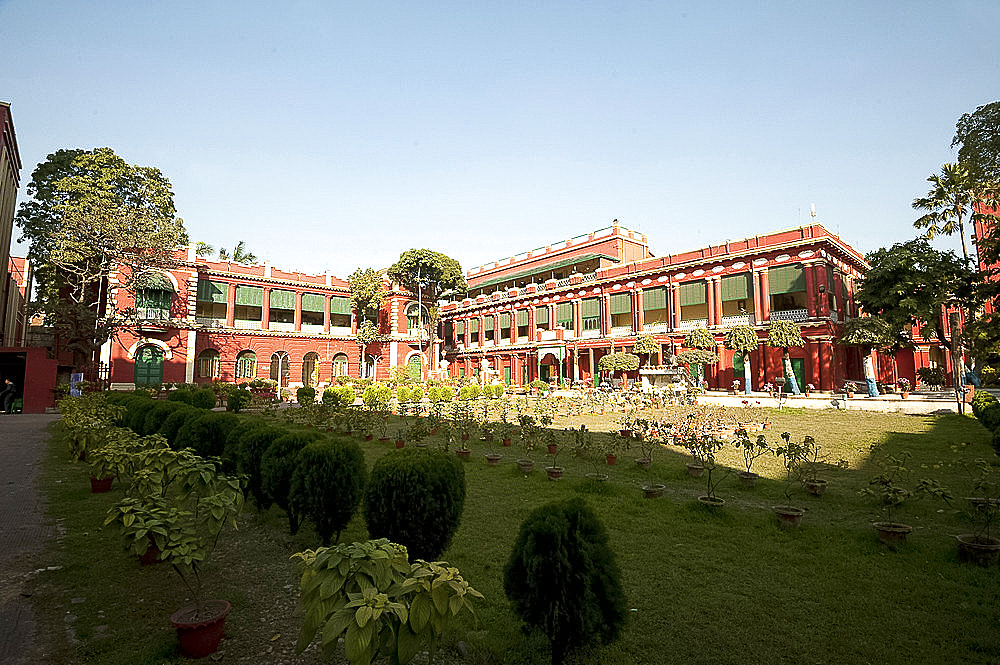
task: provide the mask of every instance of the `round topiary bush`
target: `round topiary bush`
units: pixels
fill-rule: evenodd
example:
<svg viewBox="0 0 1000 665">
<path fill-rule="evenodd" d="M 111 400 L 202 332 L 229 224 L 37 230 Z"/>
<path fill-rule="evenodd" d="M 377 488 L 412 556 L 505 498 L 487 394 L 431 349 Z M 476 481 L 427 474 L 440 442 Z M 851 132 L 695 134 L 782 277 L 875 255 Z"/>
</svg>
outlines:
<svg viewBox="0 0 1000 665">
<path fill-rule="evenodd" d="M 188 388 L 180 388 L 167 394 L 167 400 L 170 401 L 179 402 L 191 405 L 193 401 L 193 391 Z"/>
<path fill-rule="evenodd" d="M 296 389 L 296 399 L 298 404 L 305 406 L 313 404 L 315 400 L 316 389 L 308 386 L 304 386 Z"/>
<path fill-rule="evenodd" d="M 290 533 L 294 536 L 298 531 L 301 518 L 290 503 L 291 480 L 297 464 L 297 455 L 306 446 L 323 438 L 321 434 L 314 432 L 289 432 L 275 439 L 264 451 L 261 457 L 261 479 L 262 489 L 267 495 L 269 500 L 284 510 L 288 516 Z"/>
<path fill-rule="evenodd" d="M 603 526 L 581 497 L 542 506 L 531 513 L 522 525 L 515 545 L 504 570 L 504 591 L 518 616 L 530 627 L 542 630 L 550 641 L 553 664 L 562 663 L 569 651 L 599 642 L 606 644 L 617 638 L 626 619 L 626 603 L 620 579 L 620 573 Z"/>
<path fill-rule="evenodd" d="M 227 410 L 237 414 L 250 405 L 252 399 L 252 395 L 247 389 L 234 389 L 227 393 Z"/>
<path fill-rule="evenodd" d="M 209 387 L 203 387 L 192 392 L 191 403 L 195 407 L 203 409 L 213 409 L 217 403 L 217 397 L 215 392 Z"/>
<path fill-rule="evenodd" d="M 203 411 L 186 404 L 182 404 L 180 408 L 177 409 L 164 420 L 159 429 L 158 433 L 165 437 L 172 448 L 177 449 L 176 442 L 178 432 L 188 419 L 201 417 L 204 413 Z"/>
<path fill-rule="evenodd" d="M 197 455 L 203 457 L 222 457 L 224 453 L 226 440 L 230 431 L 238 425 L 239 417 L 234 414 L 223 412 L 202 412 L 200 417 L 188 419 L 177 433 L 175 443 L 177 449 L 192 448 Z"/>
<path fill-rule="evenodd" d="M 991 405 L 999 403 L 998 402 L 997 398 L 987 391 L 981 390 L 975 391 L 971 404 L 973 413 L 977 419 L 982 418 L 982 412 Z"/>
<path fill-rule="evenodd" d="M 146 412 L 141 430 L 137 432 L 143 436 L 159 432 L 160 428 L 167 417 L 177 410 L 185 406 L 176 402 L 162 401 L 158 401 L 151 409 Z"/>
<path fill-rule="evenodd" d="M 466 492 L 464 467 L 457 457 L 438 450 L 415 448 L 404 448 L 381 457 L 373 466 L 364 499 L 364 512 L 370 539 L 387 538 L 408 548 L 411 559 L 438 560 L 447 548 L 460 523 Z"/>
<path fill-rule="evenodd" d="M 126 426 L 130 429 L 137 433 L 142 434 L 146 414 L 156 406 L 158 402 L 149 397 L 137 397 L 126 404 L 127 413 L 126 420 Z"/>
<path fill-rule="evenodd" d="M 269 423 L 253 419 L 248 420 L 232 431 L 227 439 L 226 451 L 235 450 L 236 471 L 246 477 L 247 490 L 253 498 L 259 510 L 265 510 L 271 506 L 273 501 L 268 493 L 263 490 L 261 470 L 262 458 L 265 450 L 277 439 L 286 434 L 286 430 L 276 427 Z"/>
<path fill-rule="evenodd" d="M 289 501 L 295 513 L 311 521 L 324 546 L 329 545 L 333 536 L 338 542 L 342 530 L 348 525 L 362 498 L 368 474 L 363 451 L 355 441 L 334 439 L 320 441 L 306 445 L 297 455 L 297 461 L 291 480 Z"/>
<path fill-rule="evenodd" d="M 994 432 L 1000 429 L 1000 403 L 992 403 L 982 409 L 979 418 L 980 421 L 989 431 Z"/>
</svg>

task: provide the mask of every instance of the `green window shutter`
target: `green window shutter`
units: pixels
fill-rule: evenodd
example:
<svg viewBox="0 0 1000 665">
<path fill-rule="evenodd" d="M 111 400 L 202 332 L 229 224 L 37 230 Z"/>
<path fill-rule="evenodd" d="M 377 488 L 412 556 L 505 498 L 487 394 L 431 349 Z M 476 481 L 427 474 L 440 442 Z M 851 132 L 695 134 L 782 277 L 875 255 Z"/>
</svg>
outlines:
<svg viewBox="0 0 1000 665">
<path fill-rule="evenodd" d="M 667 309 L 667 290 L 662 286 L 657 288 L 651 288 L 643 290 L 643 311 L 651 311 Z"/>
<path fill-rule="evenodd" d="M 610 314 L 615 315 L 630 313 L 632 309 L 630 293 L 619 293 L 610 295 L 609 308 L 610 306 Z"/>
<path fill-rule="evenodd" d="M 315 312 L 324 312 L 324 296 L 319 294 L 305 293 L 302 296 L 302 311 Z"/>
<path fill-rule="evenodd" d="M 549 308 L 546 306 L 535 307 L 535 321 L 536 325 L 548 325 L 549 321 Z"/>
<path fill-rule="evenodd" d="M 465 325 L 464 321 L 456 321 L 455 324 L 455 330 L 456 334 L 460 335 L 464 334 L 465 330 Z"/>
<path fill-rule="evenodd" d="M 346 297 L 335 297 L 337 296 L 331 298 L 330 308 L 331 314 L 335 314 L 350 315 L 352 310 L 350 298 Z"/>
<path fill-rule="evenodd" d="M 849 290 L 849 286 L 848 279 L 846 275 L 842 275 L 841 280 L 842 278 L 842 295 L 844 300 L 847 300 L 850 293 Z"/>
<path fill-rule="evenodd" d="M 495 325 L 495 318 L 491 315 L 485 318 L 484 323 L 484 332 L 493 332 Z"/>
<path fill-rule="evenodd" d="M 470 323 L 470 333 L 479 333 L 479 319 L 471 319 L 469 323 Z"/>
<path fill-rule="evenodd" d="M 235 304 L 249 306 L 263 306 L 263 291 L 262 287 L 255 287 L 251 286 L 237 285 L 235 293 Z"/>
<path fill-rule="evenodd" d="M 136 295 L 136 303 L 137 307 L 150 309 L 154 308 L 159 309 L 169 309 L 171 301 L 172 292 L 161 290 L 157 288 L 149 288 L 139 290 Z"/>
<path fill-rule="evenodd" d="M 524 309 L 517 311 L 517 326 L 528 326 L 528 310 Z"/>
<path fill-rule="evenodd" d="M 508 312 L 504 312 L 500 314 L 500 326 L 502 329 L 511 327 L 511 314 Z"/>
<path fill-rule="evenodd" d="M 707 302 L 706 291 L 706 284 L 703 280 L 697 282 L 685 283 L 680 285 L 680 306 L 704 304 Z"/>
<path fill-rule="evenodd" d="M 556 304 L 556 324 L 568 329 L 573 327 L 573 305 L 569 302 Z"/>
<path fill-rule="evenodd" d="M 295 306 L 295 291 L 274 289 L 270 293 L 269 307 L 276 309 L 294 310 Z"/>
<path fill-rule="evenodd" d="M 802 265 L 793 265 L 791 266 L 783 266 L 769 269 L 768 273 L 769 289 L 769 294 L 771 295 L 795 292 L 805 290 L 805 273 Z"/>
<path fill-rule="evenodd" d="M 600 302 L 599 298 L 590 298 L 582 301 L 581 306 L 581 314 L 583 318 L 591 318 L 600 316 Z"/>
<path fill-rule="evenodd" d="M 748 298 L 747 277 L 747 273 L 736 275 L 723 277 L 721 281 L 721 295 L 724 302 L 740 300 L 744 300 Z"/>
<path fill-rule="evenodd" d="M 228 287 L 227 283 L 208 280 L 199 280 L 198 284 L 197 301 L 223 303 L 227 302 L 228 291 Z"/>
</svg>

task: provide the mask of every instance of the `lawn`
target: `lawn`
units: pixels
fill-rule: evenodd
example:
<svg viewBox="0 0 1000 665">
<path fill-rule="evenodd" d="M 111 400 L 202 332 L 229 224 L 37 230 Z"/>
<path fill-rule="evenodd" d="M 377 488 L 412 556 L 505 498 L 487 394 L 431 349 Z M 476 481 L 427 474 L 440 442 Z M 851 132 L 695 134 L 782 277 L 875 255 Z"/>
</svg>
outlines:
<svg viewBox="0 0 1000 665">
<path fill-rule="evenodd" d="M 566 468 L 563 479 L 549 482 L 541 468 L 547 455 L 537 453 L 535 471 L 523 475 L 512 463 L 518 452 L 494 447 L 507 455 L 498 468 L 485 465 L 486 443 L 476 442 L 466 467 L 468 496 L 461 526 L 445 556 L 486 598 L 476 604 L 477 614 L 448 636 L 451 663 L 547 663 L 545 639 L 522 631 L 502 592 L 502 570 L 521 522 L 533 508 L 554 500 L 582 494 L 603 520 L 617 556 L 631 613 L 621 640 L 580 660 L 598 663 L 1000 663 L 1000 571 L 958 564 L 953 535 L 970 531 L 963 509 L 970 485 L 958 462 L 979 457 L 996 460 L 986 430 L 970 417 L 954 415 L 914 416 L 847 411 L 767 411 L 774 428 L 766 433 L 773 446 L 786 429 L 797 440 L 812 434 L 833 458 L 847 458 L 850 468 L 829 468 L 827 494 L 813 498 L 795 484 L 790 501 L 785 499 L 781 465 L 772 457 L 758 462 L 762 479 L 754 489 L 742 489 L 731 474 L 718 490 L 727 503 L 719 510 L 697 503 L 705 484 L 687 475 L 681 448 L 657 447 L 651 469 L 640 469 L 627 451 L 613 468 L 560 454 L 558 464 Z M 49 662 L 117 664 L 179 662 L 167 616 L 185 603 L 188 594 L 168 567 L 139 565 L 125 554 L 115 531 L 99 527 L 118 493 L 90 495 L 84 466 L 68 462 L 61 443 L 53 437 L 43 479 L 51 517 L 60 535 L 52 555 L 61 569 L 38 575 L 33 592 L 40 621 L 47 626 Z M 249 506 L 238 531 L 227 533 L 207 571 L 209 595 L 233 602 L 220 660 L 232 663 L 320 663 L 315 647 L 296 657 L 298 566 L 288 556 L 318 543 L 308 528 L 291 538 L 277 508 L 259 515 Z M 876 503 L 857 494 L 874 474 L 868 452 L 872 445 L 890 452 L 910 451 L 910 478 L 934 477 L 958 497 L 950 503 L 929 499 L 909 503 L 894 519 L 914 525 L 907 543 L 894 552 L 877 541 L 870 523 L 883 517 Z M 770 506 L 789 502 L 807 510 L 800 529 L 780 530 Z M 586 425 L 594 431 L 618 429 L 612 416 L 558 417 L 556 428 Z M 369 463 L 393 450 L 391 443 L 362 442 Z M 666 484 L 665 497 L 645 500 L 639 488 L 648 481 Z M 360 514 L 341 538 L 347 541 L 367 538 Z M 586 478 L 595 468 L 611 474 L 605 483 Z M 728 447 L 719 458 L 737 467 L 739 457 Z"/>
</svg>

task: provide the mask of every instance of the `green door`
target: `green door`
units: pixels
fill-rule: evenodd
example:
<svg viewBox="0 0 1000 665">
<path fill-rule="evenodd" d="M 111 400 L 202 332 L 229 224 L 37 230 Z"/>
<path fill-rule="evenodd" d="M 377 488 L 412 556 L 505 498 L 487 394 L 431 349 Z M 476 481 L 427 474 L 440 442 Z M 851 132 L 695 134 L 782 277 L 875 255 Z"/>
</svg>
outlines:
<svg viewBox="0 0 1000 665">
<path fill-rule="evenodd" d="M 798 358 L 791 358 L 792 370 L 800 391 L 804 390 L 805 383 L 804 374 L 804 359 Z"/>
<path fill-rule="evenodd" d="M 504 366 L 504 381 L 506 385 L 511 385 L 511 366 Z"/>
<path fill-rule="evenodd" d="M 733 357 L 733 381 L 738 380 L 742 387 L 744 383 L 744 373 L 745 369 L 743 356 L 739 353 L 735 353 Z"/>
<path fill-rule="evenodd" d="M 136 387 L 146 387 L 161 384 L 163 376 L 163 351 L 155 346 L 147 345 L 140 348 L 135 357 L 134 376 L 134 383 Z"/>
<path fill-rule="evenodd" d="M 421 357 L 418 355 L 412 355 L 407 364 L 407 369 L 409 378 L 418 381 L 422 380 L 422 371 Z"/>
</svg>

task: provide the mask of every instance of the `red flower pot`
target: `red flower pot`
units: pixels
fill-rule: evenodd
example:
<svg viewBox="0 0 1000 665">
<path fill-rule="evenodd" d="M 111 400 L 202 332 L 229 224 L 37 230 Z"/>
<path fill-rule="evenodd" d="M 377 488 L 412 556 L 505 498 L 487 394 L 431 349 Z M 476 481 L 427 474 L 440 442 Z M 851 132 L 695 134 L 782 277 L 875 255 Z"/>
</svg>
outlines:
<svg viewBox="0 0 1000 665">
<path fill-rule="evenodd" d="M 612 454 L 607 454 L 606 457 L 606 461 L 607 465 L 616 465 L 617 459 L 616 455 Z"/>
<path fill-rule="evenodd" d="M 395 447 L 398 449 L 403 448 L 405 444 L 405 441 L 401 440 L 396 440 L 395 443 Z"/>
<path fill-rule="evenodd" d="M 110 491 L 114 478 L 114 476 L 100 479 L 91 476 L 90 479 L 92 493 L 105 493 Z"/>
<path fill-rule="evenodd" d="M 224 633 L 226 617 L 232 608 L 227 601 L 217 600 L 206 600 L 201 611 L 195 606 L 190 606 L 177 611 L 169 618 L 177 631 L 180 650 L 183 655 L 190 658 L 203 658 L 215 652 Z"/>
</svg>

